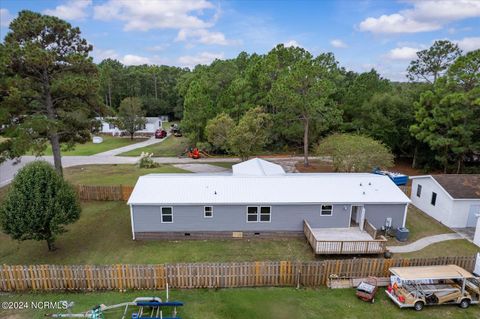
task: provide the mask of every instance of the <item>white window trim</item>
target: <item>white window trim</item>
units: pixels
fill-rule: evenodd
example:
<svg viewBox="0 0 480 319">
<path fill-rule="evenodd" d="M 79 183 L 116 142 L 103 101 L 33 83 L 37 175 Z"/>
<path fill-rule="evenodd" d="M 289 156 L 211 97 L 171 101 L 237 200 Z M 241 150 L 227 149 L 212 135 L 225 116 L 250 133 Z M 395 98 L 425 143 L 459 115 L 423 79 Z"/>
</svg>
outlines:
<svg viewBox="0 0 480 319">
<path fill-rule="evenodd" d="M 246 222 L 249 223 L 271 223 L 272 219 L 272 206 L 268 206 L 264 205 L 262 206 L 247 206 L 246 209 Z M 248 213 L 248 208 L 251 208 L 254 207 L 257 209 L 257 215 L 256 213 L 257 218 L 256 221 L 249 221 L 248 218 L 249 214 Z M 269 209 L 269 221 L 261 221 L 261 208 L 263 207 L 268 207 Z"/>
<path fill-rule="evenodd" d="M 320 216 L 323 217 L 329 217 L 333 216 L 333 211 L 334 207 L 333 204 L 321 204 L 320 207 Z M 323 208 L 323 206 L 331 206 L 331 209 L 330 214 L 326 215 L 322 214 Z"/>
<path fill-rule="evenodd" d="M 204 206 L 204 218 L 213 218 L 214 210 L 213 206 Z M 211 208 L 211 216 L 206 216 L 206 208 L 209 207 Z"/>
<path fill-rule="evenodd" d="M 161 223 L 172 223 L 174 222 L 173 211 L 173 206 L 161 206 L 160 209 L 160 219 Z M 163 208 L 169 208 L 171 209 L 171 213 L 172 221 L 170 222 L 164 222 L 163 219 Z"/>
<path fill-rule="evenodd" d="M 259 214 L 258 218 L 259 216 L 258 222 L 263 223 L 271 223 L 272 217 L 272 206 L 259 206 Z M 269 221 L 261 221 L 261 208 L 263 207 L 268 207 L 269 209 Z"/>
<path fill-rule="evenodd" d="M 257 206 L 247 206 L 246 209 L 246 222 L 249 223 L 258 223 L 260 211 L 259 213 L 259 207 Z M 256 221 L 249 221 L 248 218 L 249 216 L 248 209 L 254 207 L 257 209 L 256 218 L 257 216 Z"/>
</svg>

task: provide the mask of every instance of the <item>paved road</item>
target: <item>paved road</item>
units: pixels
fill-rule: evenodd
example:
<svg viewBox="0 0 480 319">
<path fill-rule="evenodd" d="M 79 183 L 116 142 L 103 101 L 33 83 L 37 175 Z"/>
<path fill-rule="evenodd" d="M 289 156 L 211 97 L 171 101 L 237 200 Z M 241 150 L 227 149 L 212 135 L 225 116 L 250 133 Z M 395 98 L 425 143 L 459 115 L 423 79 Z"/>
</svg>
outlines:
<svg viewBox="0 0 480 319">
<path fill-rule="evenodd" d="M 432 244 L 450 240 L 464 239 L 465 238 L 456 233 L 446 233 L 448 234 L 443 234 L 425 237 L 418 240 L 410 244 L 401 246 L 387 246 L 388 250 L 393 253 L 407 253 L 417 251 L 422 249 Z"/>
</svg>

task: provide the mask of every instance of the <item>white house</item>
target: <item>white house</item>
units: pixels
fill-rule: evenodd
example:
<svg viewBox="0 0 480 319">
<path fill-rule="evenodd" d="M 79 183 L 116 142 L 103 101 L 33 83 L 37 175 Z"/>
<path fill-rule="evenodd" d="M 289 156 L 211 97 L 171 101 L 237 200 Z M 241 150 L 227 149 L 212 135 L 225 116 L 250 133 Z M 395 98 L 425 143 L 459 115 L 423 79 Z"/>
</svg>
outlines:
<svg viewBox="0 0 480 319">
<path fill-rule="evenodd" d="M 412 181 L 412 186 L 411 199 L 413 204 L 420 209 L 445 225 L 452 228 L 476 227 L 477 223 L 478 215 L 480 215 L 480 174 L 473 174 L 469 175 L 465 174 L 452 174 L 450 175 L 435 175 L 417 176 L 411 177 Z"/>
<path fill-rule="evenodd" d="M 162 120 L 158 117 L 146 117 L 146 123 L 142 129 L 135 132 L 138 134 L 154 134 L 157 129 L 162 128 Z M 111 117 L 107 118 L 97 117 L 96 119 L 101 120 L 101 133 L 106 134 L 117 135 L 121 135 L 122 131 L 117 127 L 113 124 L 107 120 L 115 119 L 115 117 Z"/>
</svg>

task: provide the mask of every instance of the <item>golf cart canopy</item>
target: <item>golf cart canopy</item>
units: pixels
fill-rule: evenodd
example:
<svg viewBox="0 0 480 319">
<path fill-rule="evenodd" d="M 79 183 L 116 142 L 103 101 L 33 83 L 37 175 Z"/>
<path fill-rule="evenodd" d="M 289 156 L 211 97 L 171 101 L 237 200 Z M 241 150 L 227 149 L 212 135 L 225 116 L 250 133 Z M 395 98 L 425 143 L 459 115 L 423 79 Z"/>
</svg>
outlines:
<svg viewBox="0 0 480 319">
<path fill-rule="evenodd" d="M 394 267 L 390 268 L 390 272 L 394 275 L 398 277 L 402 280 L 416 281 L 423 280 L 431 280 L 454 279 L 458 279 L 471 278 L 475 277 L 471 273 L 460 267 L 455 265 L 444 265 L 442 266 L 429 266 L 407 267 Z"/>
</svg>

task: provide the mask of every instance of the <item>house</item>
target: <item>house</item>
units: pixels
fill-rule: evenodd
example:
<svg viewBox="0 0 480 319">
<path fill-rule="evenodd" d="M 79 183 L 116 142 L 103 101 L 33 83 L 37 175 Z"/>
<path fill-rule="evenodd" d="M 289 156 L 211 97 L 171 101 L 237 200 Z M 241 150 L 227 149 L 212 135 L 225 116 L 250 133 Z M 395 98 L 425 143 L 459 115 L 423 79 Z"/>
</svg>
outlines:
<svg viewBox="0 0 480 319">
<path fill-rule="evenodd" d="M 414 205 L 432 217 L 449 227 L 454 228 L 476 227 L 477 223 L 477 215 L 480 214 L 480 174 L 465 175 L 450 174 L 452 175 L 433 175 L 417 176 L 411 177 L 412 181 L 412 185 L 411 200 Z"/>
<path fill-rule="evenodd" d="M 378 230 L 385 226 L 397 228 L 405 226 L 409 198 L 386 176 L 371 174 L 336 173 L 327 174 L 303 173 L 286 174 L 281 166 L 259 159 L 253 159 L 233 166 L 233 173 L 228 175 L 208 174 L 149 174 L 139 178 L 129 199 L 133 239 L 237 237 L 264 237 L 307 236 L 316 253 L 379 253 L 384 251 L 384 238 L 380 238 Z"/>
<path fill-rule="evenodd" d="M 146 117 L 146 123 L 141 129 L 136 132 L 136 134 L 143 135 L 153 135 L 157 129 L 162 128 L 162 120 L 158 117 Z M 115 117 L 101 118 L 103 117 L 97 117 L 96 119 L 101 121 L 101 128 L 100 133 L 114 135 L 122 135 L 122 131 L 116 125 L 112 124 L 112 120 L 115 120 Z"/>
</svg>

